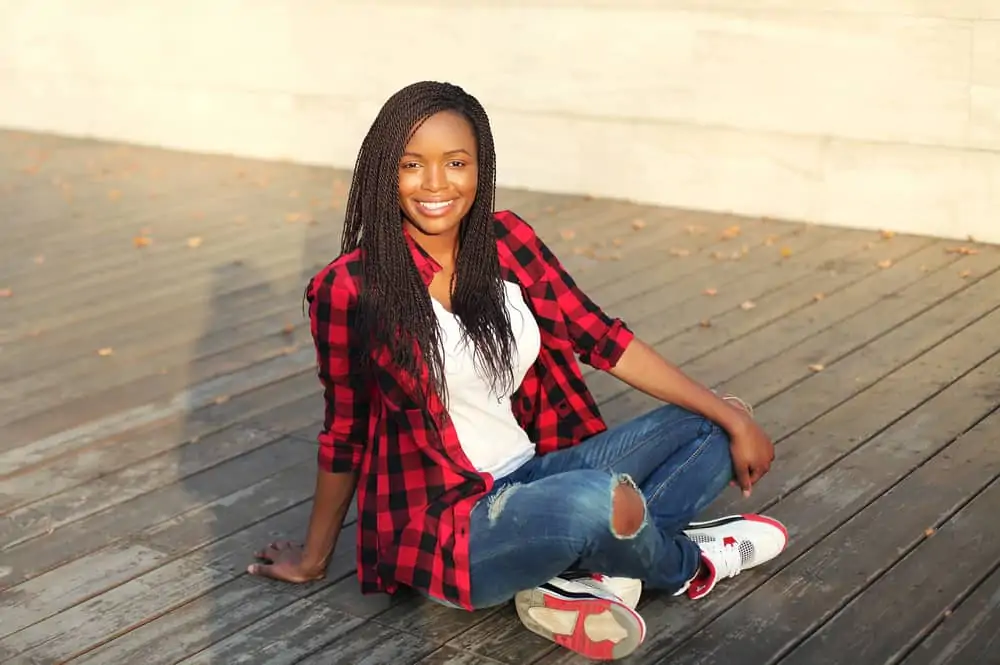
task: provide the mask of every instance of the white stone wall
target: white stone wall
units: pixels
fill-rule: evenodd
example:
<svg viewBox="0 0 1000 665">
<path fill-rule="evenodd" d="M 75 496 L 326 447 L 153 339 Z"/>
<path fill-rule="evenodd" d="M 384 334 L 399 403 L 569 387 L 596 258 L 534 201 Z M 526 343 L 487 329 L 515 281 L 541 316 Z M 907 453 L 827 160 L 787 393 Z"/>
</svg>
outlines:
<svg viewBox="0 0 1000 665">
<path fill-rule="evenodd" d="M 0 126 L 94 136 L 186 149 L 351 166 L 364 132 L 387 95 L 415 79 L 441 79 L 459 83 L 482 99 L 495 123 L 502 185 L 618 197 L 688 207 L 1000 242 L 1000 0 L 138 0 L 3 0 L 0 4 Z"/>
</svg>

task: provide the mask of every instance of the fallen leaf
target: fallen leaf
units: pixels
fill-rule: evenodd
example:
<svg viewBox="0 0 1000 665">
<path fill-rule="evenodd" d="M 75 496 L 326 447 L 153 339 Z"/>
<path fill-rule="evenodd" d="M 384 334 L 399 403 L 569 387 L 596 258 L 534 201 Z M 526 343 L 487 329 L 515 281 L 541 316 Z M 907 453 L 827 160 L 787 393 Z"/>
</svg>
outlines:
<svg viewBox="0 0 1000 665">
<path fill-rule="evenodd" d="M 234 223 L 240 224 L 245 223 L 247 219 L 245 215 L 237 215 L 238 216 L 234 217 Z"/>
<path fill-rule="evenodd" d="M 818 293 L 813 296 L 813 301 L 817 302 L 821 301 L 826 298 L 824 293 Z"/>
<path fill-rule="evenodd" d="M 669 251 L 670 254 L 677 257 L 686 257 L 691 254 L 691 250 L 684 248 L 671 248 Z"/>
<path fill-rule="evenodd" d="M 318 225 L 319 221 L 315 218 L 311 218 L 308 222 L 307 224 L 311 226 Z"/>
<path fill-rule="evenodd" d="M 548 206 L 542 210 L 546 213 L 553 213 L 557 210 L 555 206 Z"/>
<path fill-rule="evenodd" d="M 289 355 L 298 351 L 298 345 L 291 345 L 281 348 L 281 355 Z"/>
<path fill-rule="evenodd" d="M 216 405 L 227 403 L 230 399 L 230 395 L 221 395 L 216 397 L 213 401 Z"/>
<path fill-rule="evenodd" d="M 946 618 L 951 616 L 953 612 L 951 609 L 947 609 L 943 612 L 943 616 Z"/>
<path fill-rule="evenodd" d="M 614 261 L 618 261 L 622 259 L 622 254 L 619 252 L 615 252 L 610 255 L 610 259 Z"/>
<path fill-rule="evenodd" d="M 752 301 L 749 300 L 744 302 L 739 306 L 745 311 L 751 310 L 756 307 L 756 304 Z"/>
<path fill-rule="evenodd" d="M 883 230 L 879 233 L 883 239 L 889 239 L 893 238 L 896 234 L 894 231 L 888 230 Z"/>
<path fill-rule="evenodd" d="M 561 238 L 568 241 L 573 239 L 576 235 L 576 231 L 572 229 L 561 229 L 560 234 Z"/>
<path fill-rule="evenodd" d="M 890 258 L 877 262 L 877 266 L 882 269 L 886 269 L 891 267 L 893 264 L 893 262 Z"/>
<path fill-rule="evenodd" d="M 944 251 L 949 254 L 970 255 L 975 255 L 979 253 L 979 250 L 963 246 L 959 246 L 957 247 L 948 248 Z"/>
<path fill-rule="evenodd" d="M 113 353 L 113 349 L 110 347 L 106 347 L 98 350 L 98 355 L 104 357 L 111 356 Z"/>
<path fill-rule="evenodd" d="M 711 258 L 715 259 L 716 260 L 722 260 L 727 256 L 722 252 L 717 250 L 715 251 L 714 251 L 710 254 Z"/>
<path fill-rule="evenodd" d="M 963 279 L 966 279 L 971 276 L 972 272 L 972 271 L 967 269 L 965 270 L 964 270 L 959 273 L 959 277 Z"/>
<path fill-rule="evenodd" d="M 873 248 L 875 243 L 869 241 L 864 244 L 863 249 L 866 250 Z"/>
<path fill-rule="evenodd" d="M 282 332 L 287 335 L 287 334 L 291 334 L 293 333 L 295 329 L 295 325 L 291 323 L 290 323 L 288 324 L 287 324 L 283 327 Z"/>
<path fill-rule="evenodd" d="M 199 236 L 196 236 L 188 238 L 187 243 L 187 247 L 192 248 L 196 248 L 202 245 L 202 238 Z"/>
<path fill-rule="evenodd" d="M 146 247 L 152 243 L 152 239 L 144 235 L 139 235 L 141 236 L 136 236 L 133 240 L 135 247 L 140 248 Z"/>
<path fill-rule="evenodd" d="M 108 199 L 111 201 L 117 201 L 121 198 L 122 194 L 119 190 L 110 190 L 108 193 Z"/>
<path fill-rule="evenodd" d="M 738 225 L 734 225 L 724 230 L 721 234 L 721 239 L 729 239 L 737 237 L 741 232 L 741 227 Z"/>
<path fill-rule="evenodd" d="M 698 235 L 702 234 L 706 232 L 706 228 L 701 226 L 695 225 L 690 225 L 686 227 L 686 232 L 690 235 Z"/>
<path fill-rule="evenodd" d="M 612 244 L 616 247 L 621 247 L 623 244 L 623 240 L 619 238 L 615 238 L 612 240 Z"/>
<path fill-rule="evenodd" d="M 641 219 L 635 219 L 631 225 L 633 229 L 637 231 L 642 229 L 646 227 L 646 222 Z"/>
<path fill-rule="evenodd" d="M 0 289 L 0 298 L 7 298 L 12 297 L 13 293 L 12 289 L 8 288 L 2 288 L 4 289 Z"/>
<path fill-rule="evenodd" d="M 929 272 L 930 270 L 930 268 L 929 267 L 925 265 L 921 265 L 919 269 L 920 269 L 921 272 Z"/>
<path fill-rule="evenodd" d="M 706 319 L 707 320 L 704 320 L 700 321 L 699 325 L 703 328 L 708 328 L 712 326 L 711 321 Z"/>
<path fill-rule="evenodd" d="M 934 535 L 936 531 L 937 530 L 932 527 L 930 527 L 925 530 L 924 534 L 926 537 L 930 537 Z"/>
<path fill-rule="evenodd" d="M 717 295 L 718 292 L 716 288 L 706 288 L 703 292 L 703 294 L 709 296 L 713 296 Z"/>
<path fill-rule="evenodd" d="M 286 213 L 285 219 L 287 223 L 293 223 L 299 221 L 302 217 L 302 213 Z"/>
<path fill-rule="evenodd" d="M 573 248 L 573 253 L 576 255 L 582 255 L 586 253 L 587 249 L 586 247 L 581 246 L 577 246 Z"/>
<path fill-rule="evenodd" d="M 37 255 L 37 256 L 33 258 L 35 263 L 40 265 L 44 263 L 45 259 L 44 255 Z"/>
<path fill-rule="evenodd" d="M 766 246 L 772 246 L 778 240 L 779 236 L 775 235 L 770 235 L 764 240 L 763 244 Z"/>
<path fill-rule="evenodd" d="M 788 258 L 792 256 L 793 250 L 789 247 L 785 246 L 780 249 L 780 254 L 782 258 Z"/>
<path fill-rule="evenodd" d="M 808 366 L 808 369 L 813 372 L 816 373 L 823 371 L 826 367 L 822 364 L 817 364 L 812 364 Z"/>
</svg>

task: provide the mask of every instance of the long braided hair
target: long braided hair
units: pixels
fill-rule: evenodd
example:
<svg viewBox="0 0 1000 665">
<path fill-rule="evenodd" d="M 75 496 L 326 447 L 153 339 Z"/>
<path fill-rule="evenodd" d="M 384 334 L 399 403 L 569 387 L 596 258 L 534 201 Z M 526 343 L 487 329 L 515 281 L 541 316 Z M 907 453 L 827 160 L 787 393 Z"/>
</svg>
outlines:
<svg viewBox="0 0 1000 665">
<path fill-rule="evenodd" d="M 410 137 L 428 117 L 445 110 L 463 115 L 471 124 L 477 141 L 478 181 L 476 197 L 459 230 L 451 309 L 462 325 L 462 343 L 472 343 L 477 370 L 485 376 L 496 393 L 512 390 L 513 376 L 510 360 L 514 341 L 500 273 L 493 218 L 495 191 L 495 151 L 489 120 L 479 101 L 456 85 L 435 82 L 417 82 L 398 91 L 386 101 L 361 145 L 347 202 L 342 243 L 343 253 L 362 248 L 362 283 L 358 322 L 363 348 L 362 361 L 367 371 L 372 372 L 372 356 L 386 345 L 393 363 L 416 379 L 422 408 L 427 411 L 427 396 L 419 380 L 422 360 L 429 371 L 429 389 L 447 404 L 441 335 L 428 291 L 415 266 L 404 235 L 398 190 L 399 160 Z"/>
</svg>

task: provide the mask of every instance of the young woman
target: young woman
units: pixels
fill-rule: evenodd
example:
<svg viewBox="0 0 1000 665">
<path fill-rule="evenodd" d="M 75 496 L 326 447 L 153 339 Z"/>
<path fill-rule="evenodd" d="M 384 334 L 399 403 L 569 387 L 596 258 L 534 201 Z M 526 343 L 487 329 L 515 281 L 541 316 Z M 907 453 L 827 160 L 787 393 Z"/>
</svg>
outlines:
<svg viewBox="0 0 1000 665">
<path fill-rule="evenodd" d="M 342 254 L 310 281 L 306 293 L 326 406 L 313 508 L 304 543 L 274 542 L 258 553 L 248 572 L 294 583 L 322 578 L 355 489 L 358 503 L 358 574 L 363 592 L 390 592 L 407 585 L 438 603 L 470 611 L 514 600 L 522 621 L 531 630 L 593 659 L 614 659 L 630 654 L 643 640 L 646 628 L 636 609 L 640 585 L 700 599 L 720 580 L 776 556 L 786 545 L 787 531 L 773 519 L 748 514 L 698 524 L 690 521 L 733 480 L 747 494 L 774 460 L 773 444 L 743 408 L 691 380 L 588 299 L 529 225 L 511 212 L 494 213 L 495 153 L 488 117 L 475 98 L 449 83 L 421 82 L 402 89 L 386 102 L 362 144 L 347 205 Z M 581 375 L 576 358 L 667 404 L 631 421 L 608 430 Z"/>
</svg>

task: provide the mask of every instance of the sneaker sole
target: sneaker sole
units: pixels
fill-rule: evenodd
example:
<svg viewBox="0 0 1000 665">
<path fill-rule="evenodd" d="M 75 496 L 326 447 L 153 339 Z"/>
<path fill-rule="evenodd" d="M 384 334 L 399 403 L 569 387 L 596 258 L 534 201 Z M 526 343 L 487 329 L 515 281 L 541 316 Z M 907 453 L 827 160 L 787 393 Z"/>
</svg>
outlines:
<svg viewBox="0 0 1000 665">
<path fill-rule="evenodd" d="M 628 656 L 644 641 L 646 630 L 645 622 L 640 615 L 625 604 L 593 596 L 577 597 L 559 591 L 536 589 L 519 592 L 515 598 L 515 605 L 519 618 L 529 630 L 570 650 L 594 660 L 615 660 Z M 621 639 L 617 642 L 611 641 L 620 635 Z"/>
</svg>

